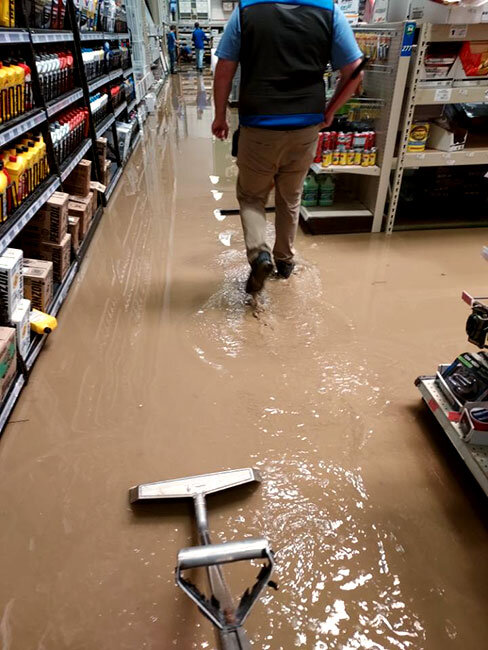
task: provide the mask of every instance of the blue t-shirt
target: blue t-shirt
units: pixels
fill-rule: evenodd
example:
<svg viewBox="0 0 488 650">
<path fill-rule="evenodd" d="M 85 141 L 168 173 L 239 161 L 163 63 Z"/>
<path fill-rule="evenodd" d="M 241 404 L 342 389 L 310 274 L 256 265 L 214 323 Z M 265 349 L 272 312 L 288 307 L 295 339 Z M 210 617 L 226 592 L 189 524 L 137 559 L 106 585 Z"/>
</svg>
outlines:
<svg viewBox="0 0 488 650">
<path fill-rule="evenodd" d="M 201 28 L 198 28 L 194 30 L 192 38 L 196 49 L 204 49 L 205 43 L 208 39 L 205 33 Z"/>
<path fill-rule="evenodd" d="M 334 8 L 333 35 L 331 53 L 331 64 L 334 70 L 338 70 L 362 57 L 362 53 L 356 41 L 353 31 L 341 9 L 335 5 Z M 218 58 L 234 61 L 239 61 L 241 40 L 240 17 L 239 7 L 236 7 L 229 20 L 217 49 L 216 54 Z"/>
<path fill-rule="evenodd" d="M 170 31 L 167 35 L 167 39 L 168 51 L 175 51 L 176 47 L 176 34 L 172 31 Z"/>
</svg>

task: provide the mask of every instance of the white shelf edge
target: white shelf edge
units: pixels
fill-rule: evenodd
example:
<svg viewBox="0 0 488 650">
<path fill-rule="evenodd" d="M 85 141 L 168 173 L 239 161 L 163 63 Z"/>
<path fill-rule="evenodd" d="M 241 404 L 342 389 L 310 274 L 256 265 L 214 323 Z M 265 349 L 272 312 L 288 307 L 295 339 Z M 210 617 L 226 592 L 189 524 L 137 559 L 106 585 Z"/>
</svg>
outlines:
<svg viewBox="0 0 488 650">
<path fill-rule="evenodd" d="M 417 92 L 414 102 L 415 106 L 432 105 L 441 105 L 457 103 L 479 103 L 488 101 L 488 86 L 477 86 L 464 88 L 456 87 L 420 87 Z"/>
<path fill-rule="evenodd" d="M 43 109 L 39 109 L 39 112 L 11 127 L 6 129 L 0 133 L 0 147 L 3 146 L 12 140 L 24 134 L 31 129 L 43 123 L 47 118 L 46 114 Z"/>
<path fill-rule="evenodd" d="M 75 102 L 82 98 L 84 92 L 80 89 L 75 89 L 77 90 L 72 91 L 69 96 L 59 100 L 51 104 L 47 108 L 47 113 L 48 117 L 50 117 L 61 110 L 68 107 Z"/>
<path fill-rule="evenodd" d="M 300 206 L 300 213 L 303 219 L 306 221 L 310 219 L 319 219 L 351 217 L 373 217 L 373 213 L 358 201 L 354 201 L 350 203 L 338 203 L 330 207 L 321 207 L 323 206 L 310 207 Z"/>
<path fill-rule="evenodd" d="M 481 459 L 488 465 L 488 446 L 484 447 L 471 445 L 465 442 L 462 438 L 459 426 L 458 424 L 450 421 L 446 407 L 447 403 L 440 390 L 435 386 L 435 378 L 423 377 L 419 379 L 418 388 L 426 404 L 435 417 L 463 460 L 474 476 L 488 497 L 488 470 L 483 469 L 478 460 Z"/>
<path fill-rule="evenodd" d="M 455 152 L 446 152 L 435 150 L 429 150 L 419 153 L 407 153 L 405 157 L 405 168 L 429 167 L 436 166 L 455 166 L 478 165 L 488 165 L 488 147 L 486 148 L 467 148 L 463 150 Z"/>
<path fill-rule="evenodd" d="M 22 389 L 25 383 L 24 375 L 19 375 L 15 381 L 14 379 L 14 384 L 6 401 L 2 406 L 0 414 L 0 433 L 4 429 L 15 405 Z"/>
<path fill-rule="evenodd" d="M 320 163 L 313 163 L 311 166 L 312 171 L 316 174 L 337 174 L 344 173 L 371 176 L 380 176 L 381 172 L 381 168 L 377 166 L 372 166 L 364 167 L 355 165 L 353 166 L 331 166 L 324 168 Z"/>
<path fill-rule="evenodd" d="M 58 177 L 53 177 L 50 183 L 42 193 L 22 215 L 18 220 L 16 220 L 0 239 L 0 254 L 2 254 L 13 240 L 27 224 L 50 197 L 57 189 L 60 185 L 60 181 Z M 8 224 L 8 218 L 6 222 Z"/>
</svg>

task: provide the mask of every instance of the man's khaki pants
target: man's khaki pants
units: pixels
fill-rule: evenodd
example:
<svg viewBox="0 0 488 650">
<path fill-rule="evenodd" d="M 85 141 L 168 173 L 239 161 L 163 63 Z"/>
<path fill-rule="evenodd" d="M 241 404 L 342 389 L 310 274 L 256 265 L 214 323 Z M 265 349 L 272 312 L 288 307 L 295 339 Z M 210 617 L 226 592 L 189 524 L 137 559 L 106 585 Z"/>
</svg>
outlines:
<svg viewBox="0 0 488 650">
<path fill-rule="evenodd" d="M 272 252 L 265 239 L 266 229 L 266 216 L 265 207 L 271 190 L 275 185 L 276 227 L 276 239 L 273 253 L 275 260 L 291 262 L 294 256 L 294 245 L 299 219 L 299 213 L 303 184 L 316 152 L 319 125 L 296 130 L 280 131 L 247 127 L 241 127 L 237 162 L 239 170 L 237 185 L 237 193 L 248 259 L 251 264 L 262 251 Z"/>
</svg>

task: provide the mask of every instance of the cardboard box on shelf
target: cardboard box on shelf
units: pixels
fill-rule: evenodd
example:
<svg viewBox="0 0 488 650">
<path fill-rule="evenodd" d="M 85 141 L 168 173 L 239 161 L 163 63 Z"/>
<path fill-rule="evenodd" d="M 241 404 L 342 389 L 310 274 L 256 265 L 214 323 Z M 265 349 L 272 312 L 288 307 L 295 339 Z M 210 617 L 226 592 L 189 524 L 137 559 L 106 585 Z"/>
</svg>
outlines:
<svg viewBox="0 0 488 650">
<path fill-rule="evenodd" d="M 71 236 L 71 241 L 73 249 L 77 252 L 80 245 L 80 217 L 68 216 L 68 231 Z"/>
<path fill-rule="evenodd" d="M 64 182 L 64 189 L 70 194 L 74 194 L 82 196 L 87 196 L 90 190 L 91 172 L 91 161 L 83 159 L 80 162 Z"/>
<path fill-rule="evenodd" d="M 16 332 L 15 328 L 7 327 L 0 327 L 0 399 L 4 398 L 8 391 L 16 374 L 17 365 L 16 344 Z"/>
<path fill-rule="evenodd" d="M 468 7 L 450 6 L 446 4 L 440 4 L 431 0 L 411 0 L 409 14 L 409 18 L 413 20 L 433 23 L 434 24 L 444 24 L 463 25 L 484 22 L 488 22 L 488 4 L 477 7 Z"/>
<path fill-rule="evenodd" d="M 79 237 L 81 241 L 84 238 L 89 228 L 91 221 L 90 203 L 81 201 L 70 201 L 68 205 L 69 216 L 75 217 L 79 217 Z"/>
<path fill-rule="evenodd" d="M 71 194 L 69 198 L 70 202 L 77 202 L 85 204 L 88 206 L 88 213 L 90 220 L 93 216 L 95 211 L 94 204 L 94 194 L 91 190 L 88 195 L 84 196 L 72 195 Z"/>
<path fill-rule="evenodd" d="M 45 312 L 48 310 L 53 298 L 53 262 L 29 258 L 25 258 L 23 268 L 24 290 L 24 297 L 30 300 L 33 307 Z"/>
<path fill-rule="evenodd" d="M 102 183 L 107 187 L 110 179 L 110 171 L 111 161 L 107 160 L 105 164 L 105 166 L 103 170 L 103 176 Z"/>
<path fill-rule="evenodd" d="M 16 329 L 17 342 L 19 351 L 23 359 L 26 359 L 30 344 L 30 323 L 31 301 L 27 299 L 22 299 L 16 309 L 13 315 L 12 322 Z"/>
<path fill-rule="evenodd" d="M 32 239 L 40 241 L 49 241 L 55 243 L 60 243 L 67 232 L 68 206 L 69 195 L 61 192 L 55 192 L 26 227 L 22 234 L 22 238 Z"/>
<path fill-rule="evenodd" d="M 428 148 L 436 150 L 450 152 L 459 151 L 464 149 L 466 144 L 468 133 L 467 129 L 458 128 L 454 131 L 449 128 L 448 124 L 444 125 L 433 123 L 430 126 L 430 130 L 428 140 Z"/>
<path fill-rule="evenodd" d="M 23 296 L 23 279 L 22 274 L 23 252 L 18 249 L 8 248 L 0 258 L 0 318 L 2 323 L 10 323 L 14 312 Z"/>
<path fill-rule="evenodd" d="M 96 181 L 92 181 L 90 184 L 90 191 L 93 192 L 93 207 L 94 215 L 99 205 L 99 194 L 105 186 L 104 186 L 100 183 Z"/>
<path fill-rule="evenodd" d="M 108 143 L 107 138 L 103 137 L 99 137 L 101 138 L 97 138 L 96 145 L 97 153 L 99 161 L 100 168 L 103 170 L 104 169 L 107 155 Z"/>
<path fill-rule="evenodd" d="M 42 242 L 40 248 L 40 258 L 46 260 L 53 262 L 53 278 L 54 282 L 61 283 L 68 271 L 70 266 L 71 252 L 71 236 L 67 233 L 60 244 L 55 244 L 51 242 Z"/>
</svg>

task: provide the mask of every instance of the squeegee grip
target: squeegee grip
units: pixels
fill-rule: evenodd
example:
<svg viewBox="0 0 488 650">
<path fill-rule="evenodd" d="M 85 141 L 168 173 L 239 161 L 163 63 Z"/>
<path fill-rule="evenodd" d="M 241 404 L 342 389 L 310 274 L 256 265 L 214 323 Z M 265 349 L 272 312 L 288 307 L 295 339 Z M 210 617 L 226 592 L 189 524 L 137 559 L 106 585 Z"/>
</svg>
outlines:
<svg viewBox="0 0 488 650">
<path fill-rule="evenodd" d="M 270 558 L 271 552 L 269 546 L 269 542 L 265 539 L 250 539 L 248 540 L 218 544 L 213 544 L 204 546 L 181 549 L 178 554 L 178 569 L 183 570 L 225 564 L 241 561 L 248 561 L 256 559 L 263 559 Z"/>
</svg>

